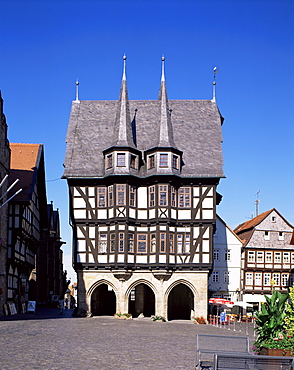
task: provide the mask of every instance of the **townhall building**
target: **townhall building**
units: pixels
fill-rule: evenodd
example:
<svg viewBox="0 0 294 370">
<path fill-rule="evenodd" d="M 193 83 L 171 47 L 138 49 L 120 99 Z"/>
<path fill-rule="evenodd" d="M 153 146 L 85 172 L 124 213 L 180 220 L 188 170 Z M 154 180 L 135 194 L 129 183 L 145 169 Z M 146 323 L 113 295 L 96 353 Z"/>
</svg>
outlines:
<svg viewBox="0 0 294 370">
<path fill-rule="evenodd" d="M 165 81 L 164 62 L 162 57 L 162 74 L 158 100 L 129 100 L 126 79 L 126 59 L 124 56 L 124 67 L 119 99 L 115 101 L 79 101 L 78 94 L 72 104 L 67 135 L 64 177 L 68 183 L 70 199 L 70 216 L 73 229 L 73 262 L 78 281 L 78 309 L 80 313 L 91 311 L 93 315 L 111 315 L 117 312 L 129 312 L 135 317 L 141 313 L 145 316 L 160 315 L 169 319 L 189 319 L 193 316 L 206 316 L 208 300 L 208 278 L 212 268 L 213 235 L 216 223 L 216 206 L 222 197 L 215 190 L 223 175 L 222 143 L 222 125 L 223 121 L 214 98 L 210 100 L 168 100 Z"/>
</svg>

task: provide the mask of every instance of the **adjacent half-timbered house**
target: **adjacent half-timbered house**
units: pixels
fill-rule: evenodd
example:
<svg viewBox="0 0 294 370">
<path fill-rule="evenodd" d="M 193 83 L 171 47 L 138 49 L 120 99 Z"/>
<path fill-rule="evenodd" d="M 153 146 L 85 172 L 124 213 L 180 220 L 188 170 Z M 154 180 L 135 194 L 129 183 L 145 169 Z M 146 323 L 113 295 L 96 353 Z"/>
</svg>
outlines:
<svg viewBox="0 0 294 370">
<path fill-rule="evenodd" d="M 256 310 L 260 308 L 260 303 L 264 301 L 264 294 L 271 294 L 272 288 L 282 292 L 287 292 L 289 287 L 293 285 L 294 281 L 294 248 L 291 244 L 291 240 L 293 232 L 293 226 L 274 208 L 273 208 L 238 226 L 234 231 L 243 242 L 241 282 L 243 301 L 253 304 Z"/>
<path fill-rule="evenodd" d="M 20 193 L 9 202 L 8 221 L 8 242 L 7 277 L 8 292 L 7 303 L 15 303 L 18 311 L 24 310 L 24 304 L 29 300 L 37 300 L 36 265 L 36 258 L 40 245 L 41 234 L 43 229 L 47 228 L 47 206 L 45 180 L 44 155 L 43 144 L 26 144 L 10 143 L 11 155 L 10 174 L 9 178 L 11 184 L 19 180 L 13 189 L 17 190 L 22 189 Z"/>
<path fill-rule="evenodd" d="M 64 176 L 68 183 L 70 199 L 70 216 L 73 229 L 73 263 L 78 277 L 78 304 L 79 312 L 91 311 L 94 315 L 113 314 L 117 312 L 128 312 L 135 316 L 142 314 L 148 316 L 154 314 L 164 316 L 170 320 L 176 318 L 190 319 L 191 315 L 202 316 L 207 315 L 207 299 L 208 275 L 212 267 L 212 244 L 216 218 L 216 206 L 220 198 L 216 190 L 219 180 L 223 177 L 222 142 L 221 128 L 223 119 L 214 100 L 168 100 L 164 70 L 164 57 L 162 61 L 162 75 L 158 100 L 129 100 L 126 79 L 126 61 L 124 57 L 124 70 L 118 101 L 82 101 L 77 98 L 72 104 L 68 129 Z"/>
</svg>

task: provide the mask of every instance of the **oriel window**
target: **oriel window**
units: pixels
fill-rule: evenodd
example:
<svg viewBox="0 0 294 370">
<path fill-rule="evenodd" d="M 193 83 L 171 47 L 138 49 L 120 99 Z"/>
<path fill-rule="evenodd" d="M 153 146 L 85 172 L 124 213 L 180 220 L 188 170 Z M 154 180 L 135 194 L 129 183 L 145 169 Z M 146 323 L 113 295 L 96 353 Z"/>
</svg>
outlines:
<svg viewBox="0 0 294 370">
<path fill-rule="evenodd" d="M 134 250 L 134 234 L 130 233 L 128 235 L 128 252 L 133 252 Z"/>
<path fill-rule="evenodd" d="M 115 233 L 111 233 L 110 236 L 110 248 L 111 252 L 114 252 L 115 250 Z"/>
<path fill-rule="evenodd" d="M 99 232 L 98 239 L 98 249 L 99 253 L 106 253 L 107 251 L 107 234 L 100 234 Z"/>
<path fill-rule="evenodd" d="M 150 186 L 149 189 L 149 207 L 154 207 L 155 205 L 155 186 Z"/>
<path fill-rule="evenodd" d="M 171 205 L 172 207 L 176 207 L 176 190 L 172 185 L 171 190 Z"/>
<path fill-rule="evenodd" d="M 119 233 L 119 252 L 124 252 L 124 233 Z"/>
<path fill-rule="evenodd" d="M 109 169 L 113 167 L 113 155 L 111 154 L 109 155 L 107 155 L 106 160 L 106 169 Z"/>
<path fill-rule="evenodd" d="M 165 252 L 166 239 L 166 235 L 165 233 L 161 233 L 160 236 L 160 252 Z"/>
<path fill-rule="evenodd" d="M 169 234 L 169 241 L 170 253 L 174 253 L 174 234 Z"/>
<path fill-rule="evenodd" d="M 151 253 L 155 253 L 156 251 L 156 234 L 154 233 L 155 234 L 151 234 Z"/>
<path fill-rule="evenodd" d="M 113 187 L 112 185 L 108 187 L 108 206 L 111 207 L 113 206 Z"/>
<path fill-rule="evenodd" d="M 136 156 L 131 154 L 130 161 L 130 168 L 135 169 L 137 168 L 136 161 L 137 163 L 137 158 Z"/>
<path fill-rule="evenodd" d="M 173 155 L 172 158 L 172 167 L 173 169 L 177 169 L 179 168 L 178 163 L 178 158 L 180 158 L 176 155 Z"/>
</svg>

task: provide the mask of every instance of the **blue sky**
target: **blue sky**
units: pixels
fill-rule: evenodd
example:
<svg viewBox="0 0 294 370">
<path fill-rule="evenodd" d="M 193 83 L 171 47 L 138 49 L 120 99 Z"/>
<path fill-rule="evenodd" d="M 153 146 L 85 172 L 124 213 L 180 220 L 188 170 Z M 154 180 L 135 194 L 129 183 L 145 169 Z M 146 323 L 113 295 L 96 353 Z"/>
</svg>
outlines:
<svg viewBox="0 0 294 370">
<path fill-rule="evenodd" d="M 71 231 L 68 225 L 68 195 L 66 182 L 62 179 L 66 132 L 71 103 L 75 98 L 75 82 L 78 77 L 80 83 L 79 92 L 81 100 L 105 100 L 118 98 L 122 73 L 122 54 L 127 54 L 127 80 L 130 99 L 157 99 L 159 90 L 162 53 L 166 58 L 166 76 L 169 99 L 212 99 L 213 66 L 218 66 L 217 83 L 217 101 L 221 112 L 225 119 L 223 127 L 223 148 L 226 179 L 221 180 L 218 190 L 224 197 L 217 213 L 233 228 L 255 215 L 256 194 L 259 190 L 259 213 L 275 208 L 294 226 L 293 170 L 294 106 L 293 102 L 294 80 L 293 76 L 294 56 L 294 0 L 225 0 L 212 1 L 182 0 L 66 1 L 0 0 L 0 82 L 10 142 L 33 143 L 44 143 L 45 153 L 48 202 L 54 200 L 54 208 L 60 208 L 62 239 L 68 243 L 63 248 L 68 276 L 75 280 L 74 274 L 70 267 L 71 241 Z"/>
</svg>

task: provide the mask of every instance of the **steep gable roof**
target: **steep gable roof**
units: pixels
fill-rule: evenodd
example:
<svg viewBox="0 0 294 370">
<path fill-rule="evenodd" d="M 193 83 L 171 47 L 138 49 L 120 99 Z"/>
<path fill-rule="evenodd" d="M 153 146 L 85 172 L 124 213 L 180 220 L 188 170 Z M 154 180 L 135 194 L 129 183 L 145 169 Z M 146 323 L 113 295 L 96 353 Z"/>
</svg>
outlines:
<svg viewBox="0 0 294 370">
<path fill-rule="evenodd" d="M 234 230 L 235 233 L 239 233 L 243 232 L 247 230 L 247 231 L 255 227 L 259 224 L 274 210 L 274 208 L 270 210 L 262 213 L 250 220 L 238 225 Z"/>
</svg>

